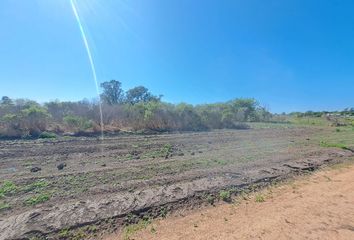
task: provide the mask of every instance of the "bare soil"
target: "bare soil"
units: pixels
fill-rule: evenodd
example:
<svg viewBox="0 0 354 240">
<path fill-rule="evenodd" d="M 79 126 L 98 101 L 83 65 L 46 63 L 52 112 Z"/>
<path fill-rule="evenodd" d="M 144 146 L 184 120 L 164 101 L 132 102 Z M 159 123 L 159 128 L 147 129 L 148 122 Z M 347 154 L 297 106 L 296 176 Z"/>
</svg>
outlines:
<svg viewBox="0 0 354 240">
<path fill-rule="evenodd" d="M 319 143 L 323 140 L 335 141 L 339 139 L 353 141 L 354 131 L 336 132 L 332 128 L 300 127 L 270 125 L 265 128 L 255 128 L 248 130 L 225 130 L 202 132 L 149 135 L 121 135 L 105 138 L 103 142 L 94 137 L 72 138 L 61 138 L 54 140 L 34 140 L 0 141 L 0 180 L 2 184 L 11 182 L 13 189 L 0 198 L 0 202 L 4 207 L 0 211 L 0 239 L 14 239 L 34 237 L 56 239 L 70 231 L 85 226 L 98 226 L 99 230 L 88 227 L 79 237 L 98 239 L 106 231 L 119 230 L 125 223 L 135 223 L 144 215 L 156 217 L 184 206 L 192 207 L 206 201 L 206 195 L 217 195 L 220 190 L 233 188 L 236 192 L 247 187 L 259 186 L 300 173 L 314 170 L 323 165 L 341 161 L 353 155 L 351 151 L 342 149 L 321 147 Z M 33 167 L 40 171 L 32 172 Z M 61 163 L 62 169 L 57 168 Z"/>
<path fill-rule="evenodd" d="M 354 165 L 319 172 L 311 176 L 296 180 L 290 184 L 273 187 L 244 199 L 236 199 L 234 204 L 225 204 L 193 211 L 185 212 L 163 220 L 155 221 L 144 229 L 131 235 L 128 239 L 151 240 L 155 239 L 164 240 L 178 240 L 186 239 L 193 240 L 218 239 L 222 240 L 235 239 L 344 239 L 350 240 L 354 238 Z M 112 235 L 105 240 L 112 240 L 124 239 L 123 235 Z M 260 201 L 262 196 L 264 202 Z"/>
</svg>

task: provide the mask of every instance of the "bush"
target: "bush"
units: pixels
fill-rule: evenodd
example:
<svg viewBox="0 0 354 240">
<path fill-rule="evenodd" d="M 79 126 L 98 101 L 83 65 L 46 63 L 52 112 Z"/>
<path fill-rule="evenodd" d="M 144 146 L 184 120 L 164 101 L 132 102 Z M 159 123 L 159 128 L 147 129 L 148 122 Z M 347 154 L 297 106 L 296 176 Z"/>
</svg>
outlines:
<svg viewBox="0 0 354 240">
<path fill-rule="evenodd" d="M 39 136 L 39 138 L 44 138 L 45 139 L 50 138 L 48 139 L 53 138 L 57 138 L 57 135 L 54 133 L 48 132 L 44 131 L 46 132 L 42 132 Z"/>
<path fill-rule="evenodd" d="M 231 200 L 231 193 L 230 191 L 226 191 L 224 190 L 220 192 L 219 195 L 220 199 L 226 202 L 230 202 Z"/>
<path fill-rule="evenodd" d="M 18 137 L 26 136 L 30 136 L 34 137 L 38 136 L 41 132 L 46 130 L 47 124 L 50 117 L 47 111 L 43 108 L 39 106 L 34 105 L 30 105 L 21 110 L 17 114 L 11 113 L 4 115 L 1 119 L 5 126 L 6 131 L 4 132 Z"/>
<path fill-rule="evenodd" d="M 153 96 L 145 87 L 139 87 L 131 90 L 128 95 L 130 100 L 122 101 L 110 101 L 103 105 L 102 111 L 104 123 L 107 130 L 117 131 L 122 129 L 130 131 L 140 131 L 151 130 L 160 132 L 165 131 L 196 131 L 212 129 L 230 128 L 237 129 L 249 129 L 245 122 L 258 121 L 267 121 L 271 118 L 271 114 L 254 99 L 237 99 L 227 102 L 211 104 L 193 105 L 184 103 L 178 104 L 172 104 L 161 102 L 160 97 Z M 91 102 L 86 100 L 75 102 L 65 102 L 55 101 L 46 103 L 42 105 L 30 100 L 18 99 L 14 100 L 4 97 L 0 104 L 0 134 L 2 137 L 25 138 L 29 137 L 54 138 L 56 133 L 66 130 L 72 132 L 80 132 L 91 129 L 97 133 L 102 127 L 99 109 L 100 105 L 98 101 Z M 113 81 L 106 86 L 105 90 L 109 86 L 117 82 Z M 47 129 L 51 129 L 53 133 L 49 133 Z"/>
<path fill-rule="evenodd" d="M 71 128 L 75 130 L 82 131 L 86 130 L 92 127 L 93 126 L 92 122 L 84 118 L 77 116 L 71 115 L 67 115 L 69 116 L 65 116 L 63 120 L 64 120 L 64 123 L 68 125 Z"/>
</svg>

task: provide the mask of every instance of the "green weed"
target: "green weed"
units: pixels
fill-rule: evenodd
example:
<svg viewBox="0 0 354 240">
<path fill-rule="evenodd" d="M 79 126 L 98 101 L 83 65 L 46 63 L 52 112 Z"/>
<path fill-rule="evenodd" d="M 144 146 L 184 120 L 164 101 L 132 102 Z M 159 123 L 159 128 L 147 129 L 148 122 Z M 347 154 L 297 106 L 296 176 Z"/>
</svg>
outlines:
<svg viewBox="0 0 354 240">
<path fill-rule="evenodd" d="M 255 201 L 255 202 L 262 203 L 260 202 L 265 202 L 265 199 L 263 195 L 258 194 L 257 196 L 256 194 Z"/>
<path fill-rule="evenodd" d="M 320 144 L 321 147 L 331 147 L 338 148 L 346 150 L 350 149 L 344 144 L 340 143 L 329 143 L 325 141 L 321 141 Z"/>
<path fill-rule="evenodd" d="M 39 138 L 48 139 L 57 138 L 57 135 L 54 133 L 43 131 L 45 132 L 42 132 L 39 136 Z"/>
<path fill-rule="evenodd" d="M 0 202 L 0 211 L 10 209 L 11 207 L 8 203 L 2 202 Z"/>
<path fill-rule="evenodd" d="M 0 190 L 0 196 L 4 197 L 5 196 L 9 194 L 12 194 L 16 192 L 17 191 L 17 187 L 13 182 L 9 181 L 6 181 L 1 185 Z"/>
<path fill-rule="evenodd" d="M 22 191 L 27 192 L 31 192 L 33 191 L 38 192 L 49 185 L 49 183 L 43 179 L 41 180 L 39 180 L 29 185 L 27 185 L 21 188 Z"/>
<path fill-rule="evenodd" d="M 37 195 L 26 199 L 25 202 L 26 205 L 36 205 L 47 201 L 51 198 L 50 197 L 48 194 L 44 193 Z"/>
<path fill-rule="evenodd" d="M 149 220 L 140 220 L 137 224 L 133 224 L 128 226 L 124 228 L 123 233 L 123 239 L 126 240 L 130 240 L 132 235 L 138 231 L 139 231 L 146 228 L 152 222 Z"/>
<path fill-rule="evenodd" d="M 222 190 L 224 191 L 220 191 L 219 194 L 219 198 L 224 201 L 226 202 L 230 202 L 231 200 L 231 192 L 229 191 Z"/>
<path fill-rule="evenodd" d="M 70 230 L 67 228 L 63 228 L 65 229 L 61 229 L 59 232 L 59 238 L 63 238 L 65 239 L 69 238 L 71 234 L 70 235 Z"/>
<path fill-rule="evenodd" d="M 213 205 L 215 201 L 215 197 L 211 195 L 208 195 L 206 198 L 207 202 L 212 205 Z"/>
</svg>

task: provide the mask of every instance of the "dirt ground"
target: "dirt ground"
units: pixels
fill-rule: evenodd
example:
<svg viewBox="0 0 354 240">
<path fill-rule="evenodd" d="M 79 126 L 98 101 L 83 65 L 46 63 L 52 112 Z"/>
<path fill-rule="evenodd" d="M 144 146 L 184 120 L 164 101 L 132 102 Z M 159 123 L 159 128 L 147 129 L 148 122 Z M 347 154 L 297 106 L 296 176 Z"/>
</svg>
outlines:
<svg viewBox="0 0 354 240">
<path fill-rule="evenodd" d="M 236 199 L 234 204 L 225 204 L 205 209 L 181 213 L 177 216 L 170 217 L 166 219 L 153 222 L 144 229 L 126 238 L 132 239 L 151 240 L 156 239 L 177 240 L 218 239 L 222 240 L 235 239 L 354 239 L 354 165 L 343 166 L 338 169 L 331 168 L 297 180 L 289 184 L 273 187 L 251 196 L 247 199 Z M 121 235 L 108 237 L 107 240 L 116 240 L 125 238 Z"/>
<path fill-rule="evenodd" d="M 126 223 L 137 223 L 142 216 L 158 217 L 183 206 L 192 207 L 218 195 L 219 191 L 230 188 L 239 191 L 246 187 L 265 184 L 297 174 L 314 170 L 324 165 L 340 162 L 352 156 L 354 152 L 328 144 L 342 144 L 354 148 L 354 131 L 348 128 L 338 131 L 333 127 L 299 126 L 283 124 L 265 124 L 248 130 L 224 130 L 151 135 L 128 135 L 106 136 L 103 142 L 94 137 L 64 137 L 52 140 L 28 140 L 0 141 L 0 239 L 34 238 L 43 239 L 73 238 L 80 239 L 98 239 L 107 231 L 119 230 Z M 76 234 L 75 228 L 88 227 Z M 63 168 L 57 169 L 60 164 Z"/>
</svg>

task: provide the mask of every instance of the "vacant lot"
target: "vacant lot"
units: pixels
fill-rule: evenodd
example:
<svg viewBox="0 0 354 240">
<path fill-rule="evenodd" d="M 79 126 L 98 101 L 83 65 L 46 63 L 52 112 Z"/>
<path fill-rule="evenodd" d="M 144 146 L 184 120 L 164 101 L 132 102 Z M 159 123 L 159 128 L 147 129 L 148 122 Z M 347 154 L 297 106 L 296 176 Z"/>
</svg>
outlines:
<svg viewBox="0 0 354 240">
<path fill-rule="evenodd" d="M 223 130 L 206 132 L 152 135 L 123 135 L 105 138 L 103 142 L 96 138 L 62 138 L 54 140 L 16 141 L 0 141 L 0 239 L 46 235 L 59 237 L 96 238 L 101 234 L 102 229 L 113 230 L 126 222 L 131 223 L 137 222 L 143 215 L 153 217 L 166 215 L 168 211 L 181 206 L 192 206 L 201 202 L 211 202 L 218 197 L 221 189 L 231 189 L 234 193 L 246 187 L 251 188 L 304 171 L 311 171 L 324 164 L 341 161 L 353 155 L 350 149 L 354 147 L 354 132 L 352 128 L 341 128 L 270 124 L 255 125 L 249 130 Z M 89 226 L 78 231 L 71 228 Z"/>
</svg>

